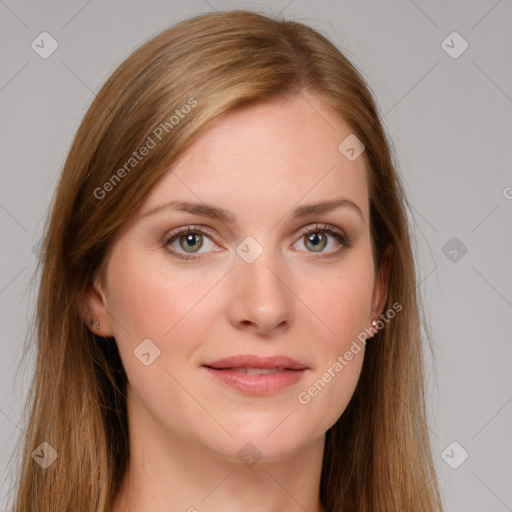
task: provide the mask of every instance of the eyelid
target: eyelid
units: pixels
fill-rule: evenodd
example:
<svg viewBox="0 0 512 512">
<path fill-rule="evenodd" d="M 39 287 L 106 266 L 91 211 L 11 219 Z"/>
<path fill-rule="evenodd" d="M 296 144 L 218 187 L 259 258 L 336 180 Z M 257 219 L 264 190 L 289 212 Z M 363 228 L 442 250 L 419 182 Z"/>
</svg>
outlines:
<svg viewBox="0 0 512 512">
<path fill-rule="evenodd" d="M 196 234 L 200 234 L 208 236 L 214 244 L 214 238 L 213 231 L 210 227 L 195 225 L 185 225 L 187 226 L 182 226 L 172 229 L 166 233 L 161 241 L 162 247 L 172 256 L 178 259 L 185 260 L 195 260 L 199 259 L 201 253 L 189 253 L 177 251 L 177 250 L 168 248 L 169 242 L 173 239 L 191 233 Z"/>
<path fill-rule="evenodd" d="M 182 235 L 190 233 L 198 233 L 205 234 L 211 237 L 215 236 L 214 235 L 214 231 L 206 226 L 189 224 L 191 225 L 182 226 L 171 230 L 166 233 L 163 238 L 162 243 L 168 243 L 174 236 L 178 235 Z"/>
<path fill-rule="evenodd" d="M 316 223 L 310 224 L 300 229 L 298 234 L 301 236 L 311 232 L 320 231 L 325 231 L 327 232 L 332 231 L 346 238 L 348 238 L 343 230 L 334 225 L 326 223 L 318 222 Z"/>
<path fill-rule="evenodd" d="M 314 251 L 310 253 L 309 259 L 321 259 L 336 255 L 343 249 L 348 249 L 353 243 L 351 239 L 347 236 L 343 230 L 331 224 L 318 222 L 304 226 L 294 235 L 296 238 L 294 244 L 302 237 L 309 233 L 314 233 L 320 231 L 327 233 L 330 237 L 338 238 L 341 248 L 334 252 L 326 253 L 319 253 L 316 257 Z M 206 226 L 192 224 L 172 229 L 165 234 L 161 242 L 163 247 L 166 247 L 172 239 L 181 236 L 191 233 L 196 234 L 202 234 L 208 236 L 215 244 L 214 237 L 215 239 L 214 230 Z M 198 259 L 202 253 L 186 253 L 177 251 L 173 249 L 168 249 L 169 254 L 181 259 L 190 260 Z"/>
<path fill-rule="evenodd" d="M 347 249 L 351 247 L 353 243 L 352 239 L 348 237 L 344 230 L 332 224 L 317 222 L 318 223 L 311 224 L 301 229 L 296 243 L 303 237 L 308 234 L 318 232 L 323 232 L 336 239 L 340 245 L 340 246 L 337 250 L 325 253 L 321 252 L 317 253 L 308 251 L 301 251 L 307 253 L 310 260 L 319 260 L 326 259 L 338 256 Z"/>
</svg>

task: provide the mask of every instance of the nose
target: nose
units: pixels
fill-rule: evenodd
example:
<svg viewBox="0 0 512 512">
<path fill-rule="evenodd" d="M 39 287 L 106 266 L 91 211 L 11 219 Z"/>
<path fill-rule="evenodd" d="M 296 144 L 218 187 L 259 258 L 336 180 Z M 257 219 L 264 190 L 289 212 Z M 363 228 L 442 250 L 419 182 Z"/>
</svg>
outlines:
<svg viewBox="0 0 512 512">
<path fill-rule="evenodd" d="M 293 320 L 293 295 L 290 285 L 290 275 L 286 271 L 285 263 L 277 258 L 272 258 L 269 251 L 264 251 L 253 263 L 248 263 L 241 258 L 237 256 L 234 264 L 234 268 L 230 275 L 230 295 L 228 307 L 228 314 L 230 322 L 236 329 L 251 331 L 261 336 L 268 336 L 278 332 L 283 332 L 291 327 Z"/>
</svg>

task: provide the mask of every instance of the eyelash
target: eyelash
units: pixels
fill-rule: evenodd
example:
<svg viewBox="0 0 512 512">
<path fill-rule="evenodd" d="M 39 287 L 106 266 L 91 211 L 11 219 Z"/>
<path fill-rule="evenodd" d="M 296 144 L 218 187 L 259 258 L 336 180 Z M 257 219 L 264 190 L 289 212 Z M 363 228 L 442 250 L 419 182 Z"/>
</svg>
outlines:
<svg viewBox="0 0 512 512">
<path fill-rule="evenodd" d="M 190 225 L 184 228 L 180 228 L 168 232 L 162 241 L 162 246 L 167 249 L 168 253 L 172 256 L 185 260 L 192 260 L 200 258 L 196 255 L 187 255 L 168 248 L 169 244 L 179 237 L 189 234 L 199 234 L 208 236 L 210 239 L 212 236 L 212 232 L 204 227 Z M 335 226 L 328 224 L 319 223 L 305 228 L 299 233 L 299 239 L 307 235 L 319 232 L 325 233 L 337 239 L 343 249 L 349 249 L 352 245 L 353 241 Z M 316 260 L 332 256 L 340 252 L 341 249 L 323 256 L 309 256 L 310 259 Z"/>
</svg>

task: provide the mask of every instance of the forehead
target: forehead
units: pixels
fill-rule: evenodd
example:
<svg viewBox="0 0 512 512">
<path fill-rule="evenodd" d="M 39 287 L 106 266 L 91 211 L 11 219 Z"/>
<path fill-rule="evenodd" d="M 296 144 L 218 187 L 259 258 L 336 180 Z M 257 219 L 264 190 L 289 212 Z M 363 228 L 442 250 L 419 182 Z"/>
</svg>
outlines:
<svg viewBox="0 0 512 512">
<path fill-rule="evenodd" d="M 279 210 L 306 203 L 329 200 L 342 196 L 356 202 L 368 219 L 368 197 L 364 154 L 350 162 L 337 146 L 352 133 L 350 126 L 316 97 L 304 94 L 289 100 L 274 100 L 253 105 L 227 113 L 198 138 L 154 187 L 143 205 L 143 210 L 167 201 L 178 200 L 201 201 L 232 210 L 238 216 L 257 214 L 261 220 L 273 221 Z"/>
</svg>

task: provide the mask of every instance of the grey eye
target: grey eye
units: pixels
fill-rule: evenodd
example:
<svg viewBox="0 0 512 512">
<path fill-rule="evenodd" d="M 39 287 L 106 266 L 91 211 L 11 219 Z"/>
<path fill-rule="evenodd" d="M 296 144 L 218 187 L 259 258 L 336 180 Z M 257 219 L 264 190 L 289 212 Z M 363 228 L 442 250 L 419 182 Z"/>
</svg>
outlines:
<svg viewBox="0 0 512 512">
<path fill-rule="evenodd" d="M 306 247 L 314 252 L 321 252 L 326 246 L 328 241 L 325 233 L 319 232 L 316 232 L 304 235 L 304 239 Z"/>
<path fill-rule="evenodd" d="M 181 248 L 186 252 L 194 252 L 202 247 L 203 243 L 203 236 L 198 233 L 190 233 L 185 235 L 181 235 L 179 238 L 179 243 Z"/>
</svg>

